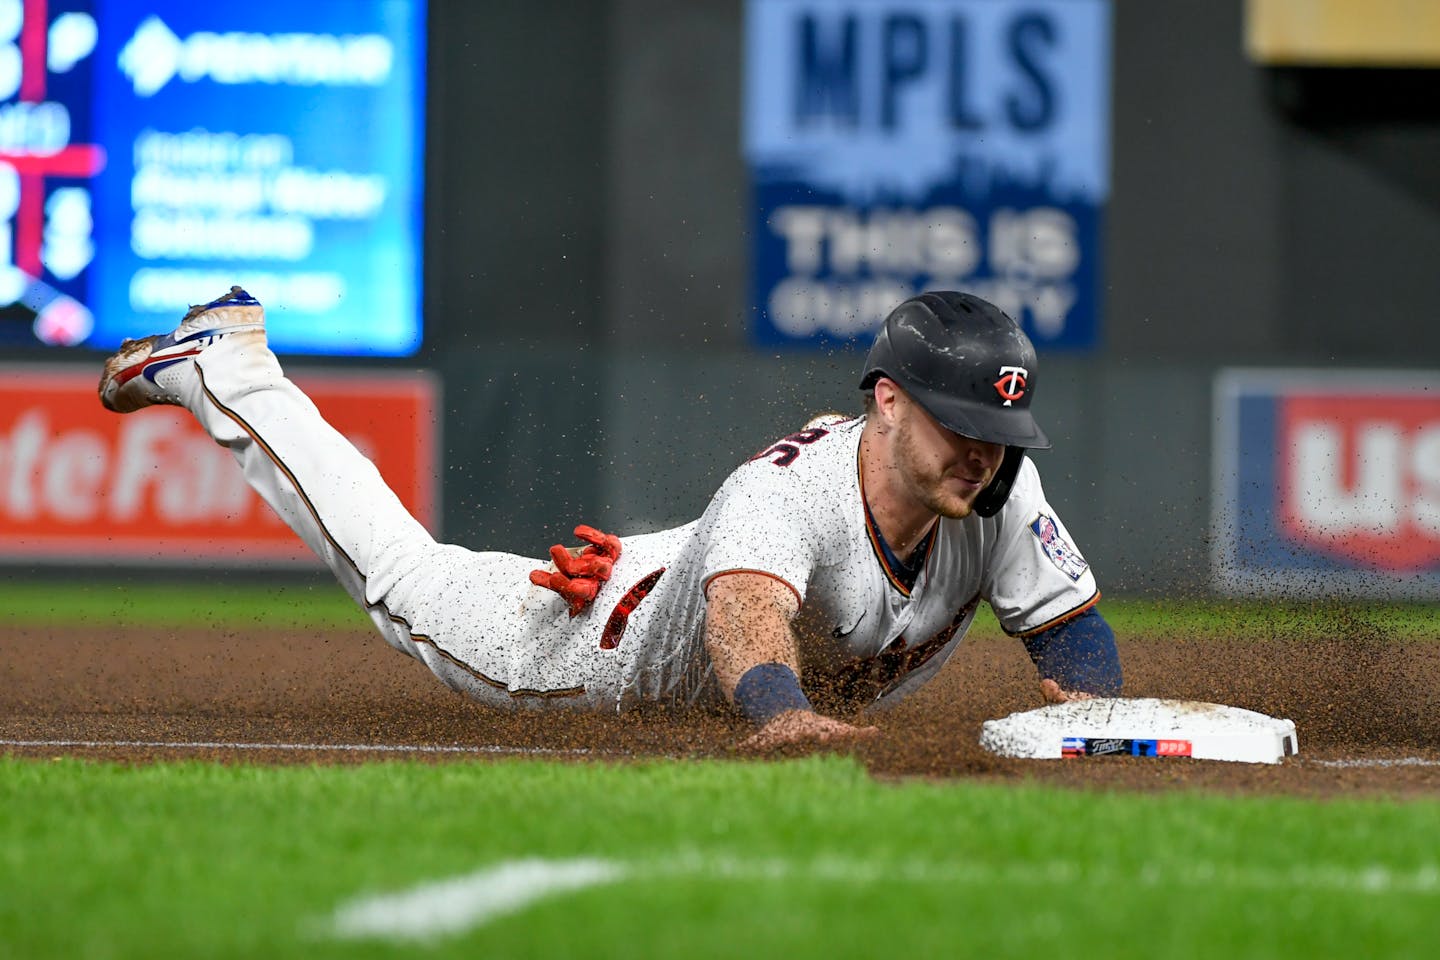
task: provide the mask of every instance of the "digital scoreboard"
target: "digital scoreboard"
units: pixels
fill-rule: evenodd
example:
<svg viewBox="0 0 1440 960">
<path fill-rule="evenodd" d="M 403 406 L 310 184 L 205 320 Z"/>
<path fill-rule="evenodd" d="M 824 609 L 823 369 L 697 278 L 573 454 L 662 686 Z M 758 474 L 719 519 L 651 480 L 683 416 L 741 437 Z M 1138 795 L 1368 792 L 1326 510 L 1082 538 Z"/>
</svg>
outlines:
<svg viewBox="0 0 1440 960">
<path fill-rule="evenodd" d="M 38 343 L 111 349 L 124 338 L 169 329 L 187 304 L 208 301 L 238 282 L 266 304 L 271 342 L 278 352 L 402 357 L 417 352 L 422 337 L 420 308 L 425 6 L 423 0 L 244 0 L 0 0 L 0 346 Z"/>
</svg>

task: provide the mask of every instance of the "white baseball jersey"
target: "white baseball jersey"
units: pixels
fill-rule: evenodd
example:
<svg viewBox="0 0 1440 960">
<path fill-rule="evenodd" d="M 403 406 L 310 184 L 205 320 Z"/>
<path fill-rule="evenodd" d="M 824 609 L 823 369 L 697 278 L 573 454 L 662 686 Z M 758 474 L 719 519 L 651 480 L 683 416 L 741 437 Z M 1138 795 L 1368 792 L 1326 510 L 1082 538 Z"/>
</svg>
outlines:
<svg viewBox="0 0 1440 960">
<path fill-rule="evenodd" d="M 770 574 L 793 589 L 801 606 L 796 628 L 805 639 L 803 672 L 807 682 L 822 679 L 863 682 L 886 701 L 908 693 L 935 673 L 967 630 L 980 599 L 990 603 L 1003 627 L 1012 634 L 1029 635 L 1084 609 L 1099 599 L 1094 578 L 1044 494 L 1034 464 L 1025 459 L 1006 505 L 994 518 L 939 519 L 912 585 L 890 563 L 863 499 L 857 453 L 864 419 L 831 422 L 790 435 L 736 470 L 719 490 L 699 522 L 655 536 L 675 549 L 662 580 L 670 579 L 671 601 L 635 624 L 647 634 L 642 642 L 663 650 L 669 637 L 693 637 L 691 648 L 698 648 L 705 608 L 698 601 L 710 579 L 737 571 Z M 632 541 L 643 550 L 650 547 L 645 537 Z M 680 690 L 681 697 L 692 697 L 696 690 Z"/>
<path fill-rule="evenodd" d="M 888 563 L 862 495 L 857 459 L 863 419 L 825 422 L 785 438 L 735 470 L 698 520 L 681 528 L 623 539 L 623 553 L 592 605 L 572 619 L 564 599 L 527 579 L 544 561 L 438 543 L 406 512 L 369 461 L 323 420 L 266 349 L 222 340 L 197 359 L 198 382 L 184 392 L 187 406 L 213 438 L 232 450 L 250 482 L 331 569 L 392 645 L 421 660 L 446 684 L 493 704 L 621 709 L 642 699 L 691 704 L 719 697 L 703 642 L 704 588 L 712 578 L 736 572 L 761 572 L 786 583 L 801 601 L 797 628 L 805 638 L 804 683 L 832 682 L 889 701 L 931 677 L 964 635 L 980 599 L 990 603 L 1007 632 L 1027 635 L 1083 609 L 1098 597 L 1093 577 L 1043 493 L 1034 465 L 1024 462 L 1006 506 L 993 518 L 940 519 L 912 586 Z"/>
</svg>

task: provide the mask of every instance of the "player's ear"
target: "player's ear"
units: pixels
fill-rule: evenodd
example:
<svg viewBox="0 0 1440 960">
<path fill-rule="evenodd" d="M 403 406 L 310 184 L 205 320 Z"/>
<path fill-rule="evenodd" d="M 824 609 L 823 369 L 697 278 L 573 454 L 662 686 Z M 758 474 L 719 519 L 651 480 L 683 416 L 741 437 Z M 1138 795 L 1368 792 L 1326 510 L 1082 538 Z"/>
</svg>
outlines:
<svg viewBox="0 0 1440 960">
<path fill-rule="evenodd" d="M 882 424 L 888 425 L 893 423 L 898 413 L 898 407 L 903 401 L 904 394 L 898 385 L 888 378 L 881 376 L 873 386 L 874 412 Z"/>
</svg>

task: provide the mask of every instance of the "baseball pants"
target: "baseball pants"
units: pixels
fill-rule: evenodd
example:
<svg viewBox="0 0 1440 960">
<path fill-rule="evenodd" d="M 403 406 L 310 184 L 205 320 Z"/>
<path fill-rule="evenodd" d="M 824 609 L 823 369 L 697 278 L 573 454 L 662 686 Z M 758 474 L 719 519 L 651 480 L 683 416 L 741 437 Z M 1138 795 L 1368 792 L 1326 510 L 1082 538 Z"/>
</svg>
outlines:
<svg viewBox="0 0 1440 960">
<path fill-rule="evenodd" d="M 613 709 L 623 685 L 624 662 L 586 641 L 583 622 L 571 620 L 561 597 L 528 581 L 528 573 L 546 562 L 504 553 L 480 552 L 437 542 L 409 513 L 367 458 L 325 420 L 312 402 L 284 375 L 273 353 L 263 345 L 238 336 L 216 342 L 196 360 L 197 382 L 186 393 L 186 405 L 213 439 L 233 452 L 247 481 L 326 565 L 392 646 L 423 662 L 447 685 L 495 706 L 568 706 Z"/>
</svg>

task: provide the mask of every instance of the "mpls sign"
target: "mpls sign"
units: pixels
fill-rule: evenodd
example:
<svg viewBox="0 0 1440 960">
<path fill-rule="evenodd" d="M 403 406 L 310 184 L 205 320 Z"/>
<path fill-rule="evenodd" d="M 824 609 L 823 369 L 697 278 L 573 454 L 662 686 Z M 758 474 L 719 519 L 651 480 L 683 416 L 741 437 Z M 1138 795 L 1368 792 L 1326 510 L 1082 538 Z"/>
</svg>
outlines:
<svg viewBox="0 0 1440 960">
<path fill-rule="evenodd" d="M 1021 322 L 1039 347 L 1088 348 L 1097 343 L 1101 214 L 1109 189 L 1109 0 L 749 0 L 746 29 L 745 151 L 754 187 L 752 340 L 758 344 L 813 344 L 868 337 L 895 303 L 924 289 L 965 289 L 991 300 Z"/>
<path fill-rule="evenodd" d="M 1216 421 L 1212 564 L 1216 586 L 1227 594 L 1251 596 L 1359 596 L 1432 599 L 1440 588 L 1440 374 L 1384 371 L 1231 370 L 1218 377 L 1214 396 Z"/>
</svg>

